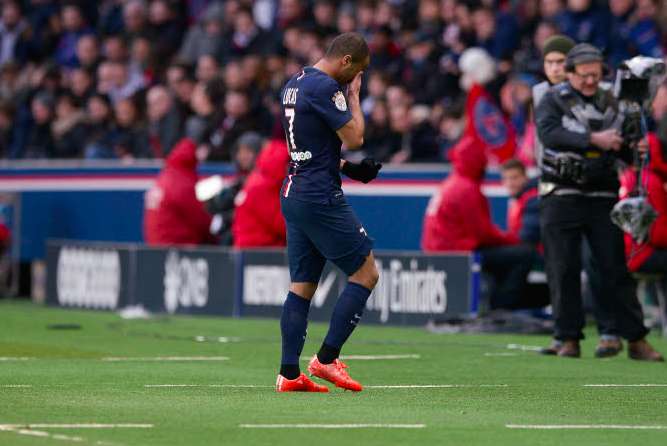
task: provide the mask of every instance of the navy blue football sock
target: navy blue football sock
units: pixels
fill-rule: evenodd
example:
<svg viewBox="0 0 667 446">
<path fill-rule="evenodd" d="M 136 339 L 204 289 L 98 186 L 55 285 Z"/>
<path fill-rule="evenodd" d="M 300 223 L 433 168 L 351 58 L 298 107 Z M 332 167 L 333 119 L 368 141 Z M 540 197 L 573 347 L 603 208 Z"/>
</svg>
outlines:
<svg viewBox="0 0 667 446">
<path fill-rule="evenodd" d="M 299 358 L 305 342 L 307 327 L 307 321 L 310 304 L 310 300 L 301 297 L 296 294 L 289 292 L 283 306 L 283 310 L 280 323 L 282 336 L 282 348 L 281 375 L 284 372 L 291 376 L 282 375 L 288 379 L 293 379 L 299 376 L 300 372 L 299 367 Z"/>
<path fill-rule="evenodd" d="M 365 306 L 371 291 L 359 284 L 348 282 L 337 302 L 332 315 L 330 326 L 322 347 L 318 353 L 318 359 L 321 363 L 326 364 L 333 362 L 338 356 L 338 354 L 343 345 L 349 337 L 360 320 Z"/>
</svg>

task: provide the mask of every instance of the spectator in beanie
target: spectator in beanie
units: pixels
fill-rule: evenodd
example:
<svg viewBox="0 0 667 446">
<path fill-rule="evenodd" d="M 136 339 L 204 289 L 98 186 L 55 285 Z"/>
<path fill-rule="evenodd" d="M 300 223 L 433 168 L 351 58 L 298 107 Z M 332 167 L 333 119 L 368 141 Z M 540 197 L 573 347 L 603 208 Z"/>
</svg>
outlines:
<svg viewBox="0 0 667 446">
<path fill-rule="evenodd" d="M 178 55 L 178 59 L 183 62 L 189 64 L 194 64 L 202 55 L 215 55 L 219 58 L 222 54 L 224 41 L 223 36 L 224 8 L 222 4 L 218 2 L 213 2 L 208 5 L 206 10 L 201 16 L 198 23 L 189 29 L 181 46 Z"/>
</svg>

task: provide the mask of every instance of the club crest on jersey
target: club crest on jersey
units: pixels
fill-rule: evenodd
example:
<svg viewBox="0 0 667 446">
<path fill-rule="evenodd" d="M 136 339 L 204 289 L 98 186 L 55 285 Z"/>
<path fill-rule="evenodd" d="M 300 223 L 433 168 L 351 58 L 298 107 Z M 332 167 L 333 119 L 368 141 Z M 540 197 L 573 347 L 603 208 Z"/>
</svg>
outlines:
<svg viewBox="0 0 667 446">
<path fill-rule="evenodd" d="M 338 110 L 343 111 L 343 112 L 347 110 L 347 106 L 346 101 L 344 94 L 340 91 L 337 91 L 332 98 L 332 100 Z"/>
</svg>

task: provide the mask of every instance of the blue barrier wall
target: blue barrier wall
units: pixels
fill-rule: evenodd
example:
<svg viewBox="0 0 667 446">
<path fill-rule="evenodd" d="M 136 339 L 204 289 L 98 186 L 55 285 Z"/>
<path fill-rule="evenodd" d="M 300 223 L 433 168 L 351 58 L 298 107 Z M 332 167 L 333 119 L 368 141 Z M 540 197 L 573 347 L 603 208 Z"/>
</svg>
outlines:
<svg viewBox="0 0 667 446">
<path fill-rule="evenodd" d="M 156 162 L 137 166 L 123 166 L 115 164 L 92 165 L 46 165 L 38 168 L 27 164 L 8 165 L 0 168 L 0 191 L 16 192 L 20 198 L 20 213 L 15 230 L 21 260 L 44 258 L 46 238 L 51 238 L 124 242 L 142 242 L 143 194 L 160 170 L 160 164 Z M 377 181 L 367 185 L 346 181 L 344 185 L 346 195 L 369 233 L 376 240 L 376 249 L 419 250 L 423 215 L 430 196 L 449 172 L 447 166 L 438 165 L 416 166 L 386 166 Z M 490 172 L 486 177 L 485 190 L 490 199 L 493 218 L 501 227 L 505 227 L 507 197 L 498 184 L 498 173 Z M 217 174 L 225 176 L 233 174 L 233 166 L 222 164 L 203 165 L 199 171 L 202 176 Z"/>
</svg>

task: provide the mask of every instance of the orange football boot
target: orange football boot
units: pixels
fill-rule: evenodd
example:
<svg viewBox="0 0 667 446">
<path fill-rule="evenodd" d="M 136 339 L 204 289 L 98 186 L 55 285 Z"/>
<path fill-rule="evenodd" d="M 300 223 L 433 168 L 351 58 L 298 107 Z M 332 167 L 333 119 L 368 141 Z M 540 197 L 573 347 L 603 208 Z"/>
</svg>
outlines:
<svg viewBox="0 0 667 446">
<path fill-rule="evenodd" d="M 313 381 L 308 378 L 305 374 L 301 373 L 298 378 L 291 380 L 288 379 L 279 374 L 276 383 L 276 392 L 329 392 L 328 387 L 314 383 Z"/>
<path fill-rule="evenodd" d="M 324 364 L 320 363 L 316 354 L 311 360 L 308 367 L 308 371 L 310 374 L 333 383 L 337 387 L 353 391 L 361 391 L 363 388 L 361 384 L 351 378 L 346 370 L 347 366 L 337 358 L 332 364 Z"/>
</svg>

